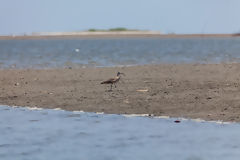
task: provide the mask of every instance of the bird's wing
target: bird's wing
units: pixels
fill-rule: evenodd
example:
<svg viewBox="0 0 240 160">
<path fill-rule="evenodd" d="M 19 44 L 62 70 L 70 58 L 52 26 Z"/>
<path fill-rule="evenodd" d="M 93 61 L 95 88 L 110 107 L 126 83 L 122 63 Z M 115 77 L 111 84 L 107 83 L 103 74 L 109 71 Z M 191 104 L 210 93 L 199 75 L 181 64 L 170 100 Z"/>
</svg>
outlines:
<svg viewBox="0 0 240 160">
<path fill-rule="evenodd" d="M 101 84 L 107 84 L 112 83 L 117 80 L 115 78 L 111 78 L 105 81 L 101 82 Z"/>
</svg>

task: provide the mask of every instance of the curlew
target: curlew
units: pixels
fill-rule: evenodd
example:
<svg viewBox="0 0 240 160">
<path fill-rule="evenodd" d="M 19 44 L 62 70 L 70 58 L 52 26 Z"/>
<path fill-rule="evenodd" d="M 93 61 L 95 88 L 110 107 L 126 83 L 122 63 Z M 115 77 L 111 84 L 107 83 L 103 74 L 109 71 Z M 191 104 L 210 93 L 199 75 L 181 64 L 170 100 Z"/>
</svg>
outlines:
<svg viewBox="0 0 240 160">
<path fill-rule="evenodd" d="M 112 85 L 114 85 L 116 89 L 116 83 L 119 82 L 119 81 L 121 77 L 121 75 L 126 75 L 123 73 L 118 72 L 116 77 L 108 79 L 108 80 L 101 82 L 101 84 L 111 84 L 111 89 L 109 90 L 112 90 Z"/>
</svg>

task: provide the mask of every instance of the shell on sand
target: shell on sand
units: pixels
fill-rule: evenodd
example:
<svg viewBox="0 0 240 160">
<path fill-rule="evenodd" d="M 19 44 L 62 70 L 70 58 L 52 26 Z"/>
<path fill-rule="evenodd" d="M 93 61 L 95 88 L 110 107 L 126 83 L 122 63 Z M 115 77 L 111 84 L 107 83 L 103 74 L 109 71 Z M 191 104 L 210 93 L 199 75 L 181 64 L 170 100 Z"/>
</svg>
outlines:
<svg viewBox="0 0 240 160">
<path fill-rule="evenodd" d="M 148 90 L 146 89 L 140 89 L 135 91 L 139 92 L 148 92 Z"/>
</svg>

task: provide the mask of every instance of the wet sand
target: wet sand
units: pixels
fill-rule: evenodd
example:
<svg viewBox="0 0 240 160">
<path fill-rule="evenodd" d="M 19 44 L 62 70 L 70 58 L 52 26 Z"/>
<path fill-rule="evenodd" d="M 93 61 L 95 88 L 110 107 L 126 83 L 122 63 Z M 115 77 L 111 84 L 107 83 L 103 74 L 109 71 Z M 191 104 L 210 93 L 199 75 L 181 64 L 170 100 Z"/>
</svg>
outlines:
<svg viewBox="0 0 240 160">
<path fill-rule="evenodd" d="M 10 69 L 0 70 L 0 104 L 15 106 L 24 106 L 48 108 L 61 108 L 67 110 L 80 110 L 92 112 L 100 112 L 120 114 L 152 114 L 156 116 L 165 116 L 192 118 L 201 118 L 207 120 L 240 121 L 240 64 L 167 64 L 165 65 L 153 65 L 126 67 L 100 68 L 62 69 L 51 69 L 43 70 L 27 69 L 23 70 L 15 69 Z M 116 75 L 117 71 L 124 72 L 126 75 L 122 80 L 113 91 L 109 92 L 109 85 L 102 85 L 100 82 Z"/>
</svg>

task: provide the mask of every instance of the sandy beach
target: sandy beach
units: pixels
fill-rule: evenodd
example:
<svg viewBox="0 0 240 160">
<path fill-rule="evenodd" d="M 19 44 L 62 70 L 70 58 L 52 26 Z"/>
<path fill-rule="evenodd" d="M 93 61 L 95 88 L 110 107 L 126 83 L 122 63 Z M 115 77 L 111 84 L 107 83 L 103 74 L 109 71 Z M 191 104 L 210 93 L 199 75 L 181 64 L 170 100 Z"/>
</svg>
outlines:
<svg viewBox="0 0 240 160">
<path fill-rule="evenodd" d="M 14 106 L 24 106 L 48 108 L 60 108 L 66 110 L 81 110 L 91 112 L 99 112 L 119 114 L 151 114 L 157 116 L 164 116 L 194 118 L 201 118 L 207 120 L 240 121 L 240 71 L 240 64 L 177 64 L 151 65 L 127 67 L 97 68 L 63 69 L 42 69 L 44 70 L 28 69 L 23 70 L 17 69 L 8 69 L 0 70 L 1 77 L 0 78 L 0 104 Z M 101 82 L 116 75 L 117 70 L 126 74 L 113 91 L 109 91 L 109 85 L 102 85 Z"/>
</svg>

